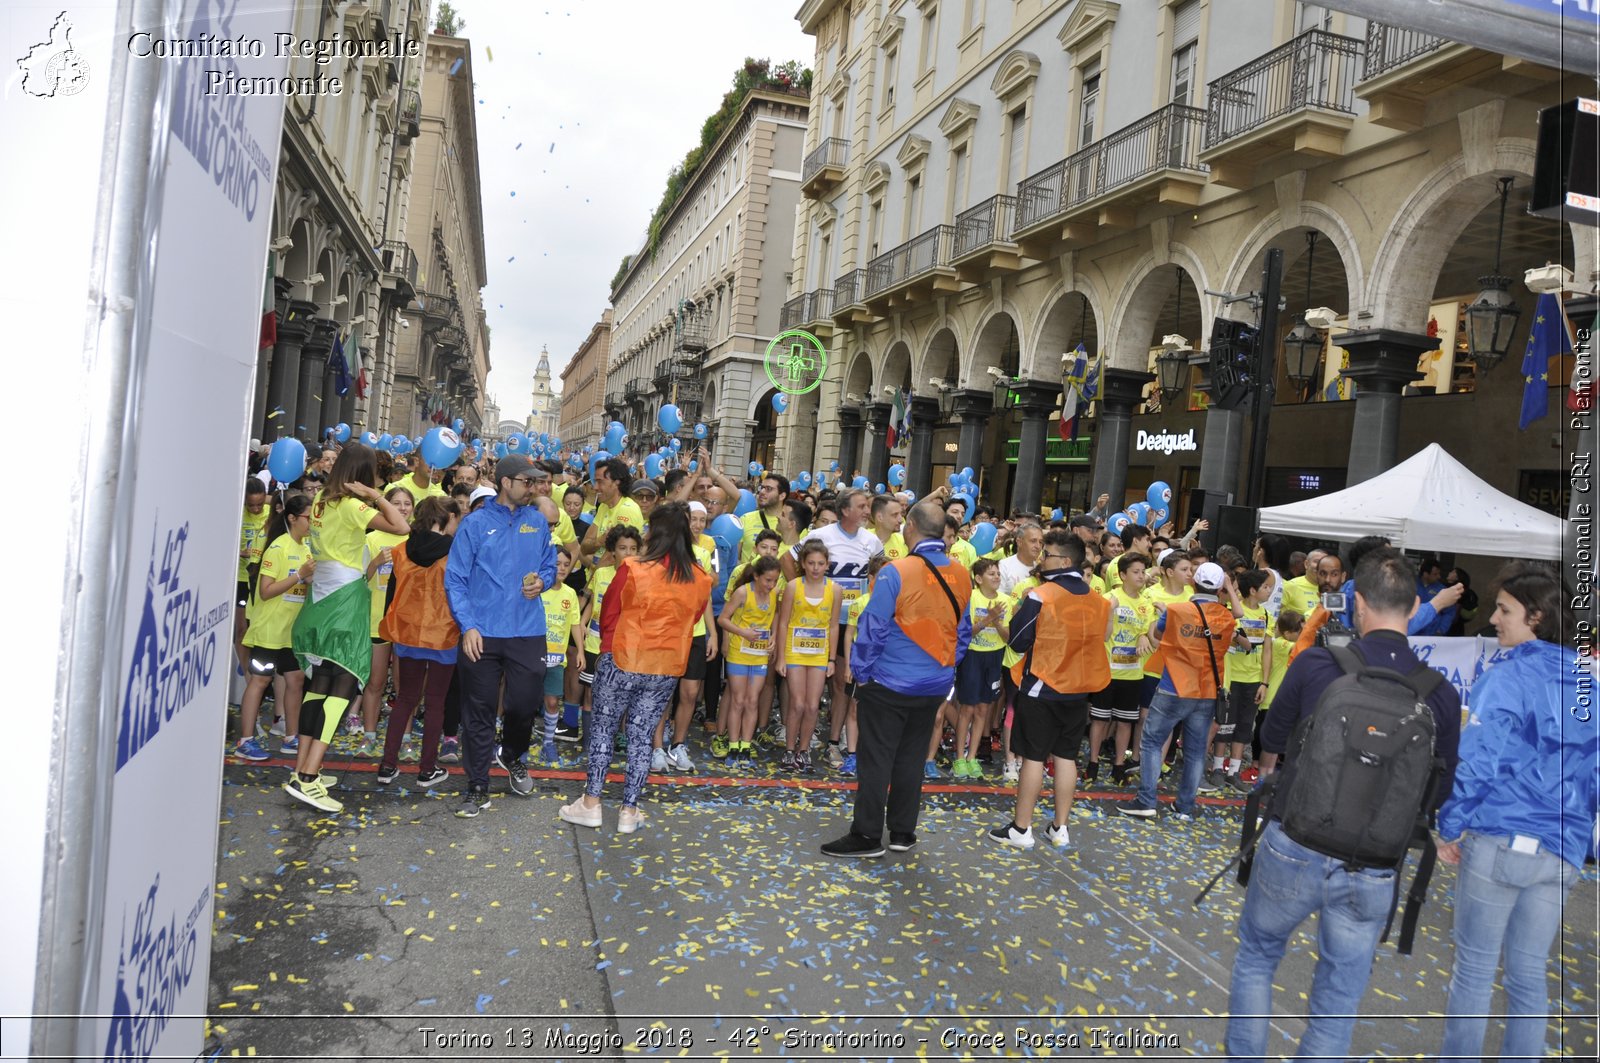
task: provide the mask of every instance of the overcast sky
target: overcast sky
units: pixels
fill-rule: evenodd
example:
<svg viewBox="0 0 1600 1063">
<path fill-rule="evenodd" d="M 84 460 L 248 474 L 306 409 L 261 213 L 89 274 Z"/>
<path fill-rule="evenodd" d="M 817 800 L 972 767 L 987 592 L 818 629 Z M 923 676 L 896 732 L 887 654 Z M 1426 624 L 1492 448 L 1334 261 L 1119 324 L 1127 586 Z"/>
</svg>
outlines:
<svg viewBox="0 0 1600 1063">
<path fill-rule="evenodd" d="M 561 372 L 608 303 L 608 285 L 623 255 L 636 251 L 670 169 L 698 142 L 700 128 L 717 107 L 746 56 L 813 65 L 815 39 L 802 33 L 794 17 L 801 0 L 572 0 L 513 3 L 508 0 L 458 0 L 463 35 L 472 42 L 488 280 L 483 296 L 492 333 L 489 390 L 506 418 L 525 419 L 540 345 L 548 345 L 555 387 Z"/>
</svg>

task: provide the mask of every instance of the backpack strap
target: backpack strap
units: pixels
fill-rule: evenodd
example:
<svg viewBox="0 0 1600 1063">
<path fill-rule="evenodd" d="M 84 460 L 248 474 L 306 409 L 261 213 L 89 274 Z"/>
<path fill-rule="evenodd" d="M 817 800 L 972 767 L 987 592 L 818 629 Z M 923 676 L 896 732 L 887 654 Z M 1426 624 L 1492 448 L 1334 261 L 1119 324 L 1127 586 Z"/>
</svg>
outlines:
<svg viewBox="0 0 1600 1063">
<path fill-rule="evenodd" d="M 1398 952 L 1402 955 L 1411 955 L 1421 908 L 1426 899 L 1428 887 L 1437 857 L 1437 851 L 1430 832 L 1423 830 L 1422 853 L 1417 871 L 1408 894 L 1397 947 Z M 1391 909 L 1390 921 L 1395 913 Z"/>
<path fill-rule="evenodd" d="M 955 618 L 958 628 L 962 615 L 962 609 L 956 597 L 951 590 L 947 582 L 939 571 L 937 566 L 933 565 L 926 555 L 912 551 L 912 555 L 921 560 L 937 581 L 950 603 L 955 613 Z"/>
<path fill-rule="evenodd" d="M 1209 656 L 1211 669 L 1218 696 L 1222 696 L 1225 692 L 1219 671 L 1213 643 L 1212 635 L 1201 604 L 1196 603 L 1197 612 L 1199 613 L 1202 630 Z"/>
</svg>

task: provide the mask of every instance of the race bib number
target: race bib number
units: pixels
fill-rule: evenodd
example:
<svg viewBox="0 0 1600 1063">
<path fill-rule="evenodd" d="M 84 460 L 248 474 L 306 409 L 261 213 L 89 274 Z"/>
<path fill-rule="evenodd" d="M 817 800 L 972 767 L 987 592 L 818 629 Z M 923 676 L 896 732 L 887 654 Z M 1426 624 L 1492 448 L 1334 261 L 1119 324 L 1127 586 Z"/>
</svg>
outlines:
<svg viewBox="0 0 1600 1063">
<path fill-rule="evenodd" d="M 816 655 L 825 654 L 827 647 L 827 633 L 825 629 L 819 628 L 796 628 L 792 630 L 790 644 L 791 651 L 799 655 Z"/>
<path fill-rule="evenodd" d="M 306 600 L 309 588 L 309 583 L 302 581 L 297 583 L 287 591 L 283 597 L 285 602 L 299 604 L 303 604 Z M 298 568 L 290 572 L 289 576 L 297 576 Z"/>
<path fill-rule="evenodd" d="M 842 592 L 842 604 L 847 607 L 855 601 L 864 591 L 864 581 L 856 578 L 838 578 L 834 580 Z"/>
<path fill-rule="evenodd" d="M 1115 646 L 1111 647 L 1110 659 L 1113 667 L 1127 668 L 1136 667 L 1139 660 L 1137 648 L 1133 646 Z"/>
<path fill-rule="evenodd" d="M 382 564 L 376 570 L 377 587 L 381 590 L 386 588 L 392 576 L 393 568 L 392 562 L 388 563 Z"/>
<path fill-rule="evenodd" d="M 766 653 L 772 648 L 771 631 L 767 629 L 754 629 L 758 638 L 746 642 L 746 650 L 757 653 Z"/>
</svg>

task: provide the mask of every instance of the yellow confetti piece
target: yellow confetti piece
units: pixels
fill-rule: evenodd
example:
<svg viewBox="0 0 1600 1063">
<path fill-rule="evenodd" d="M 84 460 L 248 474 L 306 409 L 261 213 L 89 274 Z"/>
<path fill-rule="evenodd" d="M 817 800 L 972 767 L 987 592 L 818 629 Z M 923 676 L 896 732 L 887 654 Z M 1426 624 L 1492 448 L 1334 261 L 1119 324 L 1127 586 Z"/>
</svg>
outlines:
<svg viewBox="0 0 1600 1063">
<path fill-rule="evenodd" d="M 343 1006 L 346 1011 L 353 1013 L 355 1009 L 352 1003 L 348 1001 L 344 1001 Z"/>
</svg>

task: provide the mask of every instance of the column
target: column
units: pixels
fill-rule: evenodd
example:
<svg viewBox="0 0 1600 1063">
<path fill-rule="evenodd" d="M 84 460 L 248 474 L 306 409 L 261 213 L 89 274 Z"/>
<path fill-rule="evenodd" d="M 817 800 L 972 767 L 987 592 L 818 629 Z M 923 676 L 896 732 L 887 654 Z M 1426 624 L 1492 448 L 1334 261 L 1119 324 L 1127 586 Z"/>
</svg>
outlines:
<svg viewBox="0 0 1600 1063">
<path fill-rule="evenodd" d="M 860 444 L 863 427 L 863 419 L 859 408 L 854 406 L 842 406 L 839 411 L 840 425 L 840 439 L 837 457 L 840 468 L 838 476 L 842 478 L 848 483 L 859 463 Z"/>
<path fill-rule="evenodd" d="M 1031 381 L 1016 386 L 1013 390 L 1019 395 L 1018 408 L 1022 418 L 1016 479 L 1012 499 L 1013 508 L 1035 514 L 1039 513 L 1046 458 L 1046 447 L 1051 417 L 1059 407 L 1060 385 Z"/>
<path fill-rule="evenodd" d="M 887 471 L 890 461 L 887 433 L 893 409 L 888 403 L 874 402 L 867 406 L 868 433 L 865 474 L 870 488 L 875 488 L 878 483 L 886 483 Z"/>
<path fill-rule="evenodd" d="M 960 430 L 957 454 L 954 464 L 957 471 L 967 467 L 978 470 L 982 460 L 985 431 L 993 415 L 993 400 L 991 392 L 974 390 L 956 391 L 954 411 L 960 422 Z"/>
<path fill-rule="evenodd" d="M 1112 510 L 1121 508 L 1126 489 L 1129 448 L 1132 434 L 1131 419 L 1134 410 L 1143 400 L 1143 388 L 1155 379 L 1152 373 L 1107 367 L 1103 372 L 1097 415 L 1097 437 L 1095 447 L 1091 501 L 1103 493 L 1110 494 Z"/>
<path fill-rule="evenodd" d="M 1381 328 L 1348 333 L 1333 338 L 1333 344 L 1349 352 L 1349 366 L 1341 372 L 1357 385 L 1348 467 L 1348 486 L 1352 486 L 1392 468 L 1397 458 L 1401 397 L 1404 388 L 1423 378 L 1417 370 L 1420 354 L 1439 348 L 1439 338 Z"/>
<path fill-rule="evenodd" d="M 311 316 L 318 308 L 316 303 L 300 300 L 289 300 L 279 320 L 277 334 L 269 375 L 262 440 L 266 443 L 281 437 L 297 436 L 298 388 L 302 348 L 310 333 Z M 278 416 L 271 416 L 275 410 L 283 410 Z"/>
<path fill-rule="evenodd" d="M 913 395 L 911 402 L 911 414 L 913 429 L 906 486 L 920 499 L 932 489 L 932 464 L 934 433 L 941 422 L 940 407 L 937 399 Z"/>
<path fill-rule="evenodd" d="M 295 430 L 302 439 L 320 440 L 323 424 L 323 396 L 321 392 L 326 364 L 337 325 L 330 319 L 316 318 L 311 320 L 311 334 L 301 349 L 299 388 L 297 403 L 298 411 Z"/>
<path fill-rule="evenodd" d="M 265 423 L 265 416 L 268 411 L 267 404 L 267 394 L 274 349 L 273 345 L 258 348 L 257 363 L 254 381 L 254 391 L 250 424 L 252 433 L 257 432 L 257 427 Z M 260 437 L 265 441 L 267 436 Z"/>
<path fill-rule="evenodd" d="M 337 378 L 331 353 L 324 372 L 322 390 L 324 416 L 329 427 L 342 422 L 349 423 L 350 418 L 345 415 L 344 402 L 337 390 Z M 359 430 L 352 425 L 352 437 L 360 436 Z"/>
</svg>

